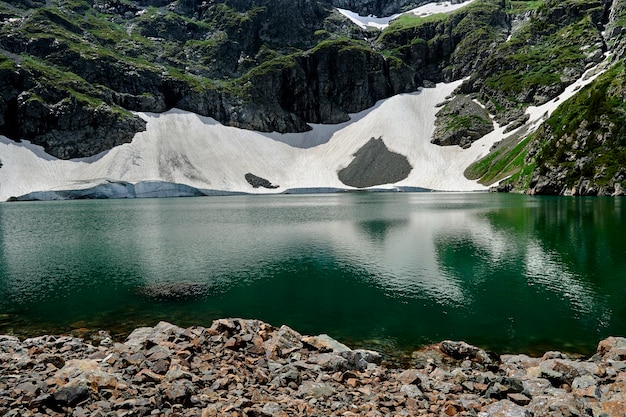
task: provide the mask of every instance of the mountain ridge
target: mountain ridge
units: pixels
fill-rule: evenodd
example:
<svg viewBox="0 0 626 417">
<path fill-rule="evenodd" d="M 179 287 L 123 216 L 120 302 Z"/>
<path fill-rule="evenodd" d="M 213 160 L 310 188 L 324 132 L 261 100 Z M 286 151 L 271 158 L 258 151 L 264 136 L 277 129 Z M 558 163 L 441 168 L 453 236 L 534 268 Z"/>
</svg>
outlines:
<svg viewBox="0 0 626 417">
<path fill-rule="evenodd" d="M 605 61 L 613 65 L 613 75 L 622 73 L 624 1 L 522 1 L 476 0 L 453 12 L 422 17 L 406 13 L 381 30 L 361 29 L 334 8 L 348 6 L 359 12 L 399 13 L 421 3 L 370 1 L 311 1 L 287 2 L 232 0 L 226 2 L 101 0 L 25 0 L 10 3 L 0 2 L 0 133 L 16 141 L 27 140 L 59 159 L 90 157 L 129 142 L 147 126 L 137 112 L 163 112 L 173 107 L 212 117 L 225 125 L 263 132 L 307 132 L 313 124 L 347 122 L 352 114 L 370 108 L 381 99 L 415 91 L 420 87 L 467 78 L 454 94 L 470 98 L 484 107 L 495 121 L 513 131 L 527 124 L 526 108 L 552 101 L 588 69 Z M 515 167 L 494 173 L 499 168 L 485 161 L 472 175 L 487 185 L 505 179 L 498 189 L 553 194 L 618 194 L 623 187 L 623 142 L 611 139 L 606 150 L 616 157 L 603 157 L 599 170 L 580 169 L 594 164 L 597 147 L 574 153 L 563 151 L 564 161 L 548 161 L 538 150 L 556 128 L 554 121 L 526 140 L 522 160 L 518 149 Z M 605 113 L 614 114 L 613 123 L 621 124 L 620 92 L 602 105 Z M 449 113 L 445 129 L 466 124 L 468 118 Z M 588 119 L 587 126 L 601 126 L 613 138 L 621 132 Z M 560 175 L 568 178 L 562 184 L 556 180 Z M 579 169 L 563 169 L 565 163 Z"/>
</svg>

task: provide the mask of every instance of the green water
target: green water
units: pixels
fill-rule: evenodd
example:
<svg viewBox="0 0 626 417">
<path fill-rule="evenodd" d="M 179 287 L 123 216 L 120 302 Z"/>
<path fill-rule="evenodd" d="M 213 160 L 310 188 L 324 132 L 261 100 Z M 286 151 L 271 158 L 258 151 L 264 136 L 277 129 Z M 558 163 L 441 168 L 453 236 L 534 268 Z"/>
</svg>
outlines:
<svg viewBox="0 0 626 417">
<path fill-rule="evenodd" d="M 275 325 L 286 324 L 305 334 L 326 333 L 353 346 L 372 348 L 393 353 L 446 339 L 461 339 L 497 352 L 536 352 L 552 349 L 589 354 L 603 336 L 626 335 L 626 201 L 618 198 L 547 198 L 494 194 L 384 193 L 354 193 L 327 195 L 242 196 L 197 198 L 52 202 L 0 204 L 0 333 L 27 335 L 68 332 L 74 328 L 107 329 L 120 336 L 134 327 L 166 320 L 182 325 L 209 325 L 213 319 L 224 317 L 258 318 Z M 163 288 L 187 289 L 169 296 Z"/>
</svg>

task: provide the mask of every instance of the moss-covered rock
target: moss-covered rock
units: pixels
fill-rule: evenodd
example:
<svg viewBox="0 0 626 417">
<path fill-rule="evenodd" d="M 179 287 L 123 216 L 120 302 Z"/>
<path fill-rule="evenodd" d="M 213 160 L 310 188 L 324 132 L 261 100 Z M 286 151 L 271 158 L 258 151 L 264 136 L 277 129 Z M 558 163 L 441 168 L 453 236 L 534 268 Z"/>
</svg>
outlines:
<svg viewBox="0 0 626 417">
<path fill-rule="evenodd" d="M 469 148 L 473 142 L 494 130 L 493 123 L 488 113 L 485 109 L 465 95 L 458 95 L 448 102 L 438 111 L 432 143 L 443 146 L 457 145 L 463 148 Z"/>
<path fill-rule="evenodd" d="M 574 0 L 559 2 L 548 0 L 539 5 L 536 9 L 527 12 L 527 18 L 519 24 L 511 34 L 509 39 L 495 48 L 460 89 L 463 93 L 476 95 L 496 117 L 499 123 L 506 124 L 519 118 L 527 106 L 543 104 L 564 91 L 565 87 L 581 76 L 590 64 L 597 63 L 604 59 L 606 48 L 601 31 L 606 10 L 606 2 L 601 0 L 586 2 Z"/>
</svg>

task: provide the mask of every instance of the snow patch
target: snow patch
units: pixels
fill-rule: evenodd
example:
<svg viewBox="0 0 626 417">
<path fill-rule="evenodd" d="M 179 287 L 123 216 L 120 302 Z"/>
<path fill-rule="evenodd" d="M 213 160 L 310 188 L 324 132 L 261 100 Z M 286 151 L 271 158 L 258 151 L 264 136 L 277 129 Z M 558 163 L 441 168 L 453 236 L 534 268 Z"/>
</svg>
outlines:
<svg viewBox="0 0 626 417">
<path fill-rule="evenodd" d="M 394 20 L 403 14 L 412 14 L 420 17 L 424 17 L 440 13 L 449 13 L 467 5 L 475 0 L 469 0 L 459 3 L 453 3 L 449 1 L 429 3 L 408 11 L 407 12 L 386 17 L 377 17 L 372 15 L 366 16 L 362 16 L 356 13 L 346 9 L 337 8 L 338 11 L 362 29 L 366 29 L 369 27 L 381 30 L 385 29 Z"/>
</svg>

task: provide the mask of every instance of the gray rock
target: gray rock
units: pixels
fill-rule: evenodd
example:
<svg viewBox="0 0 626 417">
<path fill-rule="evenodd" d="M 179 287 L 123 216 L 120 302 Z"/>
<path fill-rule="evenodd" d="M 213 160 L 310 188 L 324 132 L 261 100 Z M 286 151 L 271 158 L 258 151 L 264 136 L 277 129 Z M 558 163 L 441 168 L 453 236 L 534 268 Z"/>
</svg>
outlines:
<svg viewBox="0 0 626 417">
<path fill-rule="evenodd" d="M 445 104 L 442 109 L 437 112 L 437 118 L 435 124 L 436 128 L 431 143 L 443 146 L 457 145 L 466 148 L 472 145 L 470 144 L 479 139 L 488 133 L 494 130 L 493 123 L 487 111 L 467 96 L 463 95 L 458 95 L 452 100 Z"/>
<path fill-rule="evenodd" d="M 406 156 L 390 151 L 386 146 L 381 138 L 376 139 L 372 137 L 368 142 L 364 145 L 354 154 L 354 158 L 348 166 L 338 171 L 338 177 L 340 181 L 346 185 L 358 188 L 363 188 L 386 184 L 392 184 L 406 179 L 413 168 L 408 161 Z"/>
<path fill-rule="evenodd" d="M 292 352 L 303 347 L 303 345 L 301 341 L 302 335 L 285 325 L 280 327 L 280 328 L 271 339 L 267 340 L 264 345 L 269 355 L 273 357 L 284 357 L 288 355 Z"/>
<path fill-rule="evenodd" d="M 177 380 L 166 386 L 163 390 L 164 395 L 167 400 L 174 404 L 187 404 L 195 390 L 194 385 L 190 381 L 186 380 Z"/>
<path fill-rule="evenodd" d="M 276 416 L 280 415 L 281 409 L 280 405 L 275 402 L 267 402 L 263 407 L 261 411 L 262 411 L 263 415 L 270 416 Z"/>
<path fill-rule="evenodd" d="M 502 400 L 486 406 L 484 411 L 478 413 L 478 417 L 531 417 L 532 414 L 522 407 L 516 404 L 509 400 Z"/>
<path fill-rule="evenodd" d="M 507 394 L 507 398 L 517 404 L 523 406 L 528 405 L 530 402 L 532 400 L 525 395 L 520 393 L 509 393 L 511 394 Z"/>
<path fill-rule="evenodd" d="M 327 371 L 331 371 L 335 372 L 350 369 L 349 361 L 345 358 L 336 353 L 323 353 L 319 354 L 310 356 L 308 361 L 311 363 L 317 364 L 322 370 Z"/>
<path fill-rule="evenodd" d="M 441 350 L 445 353 L 458 360 L 469 359 L 484 364 L 490 364 L 492 362 L 487 353 L 481 349 L 461 341 L 443 341 L 441 344 Z"/>
<path fill-rule="evenodd" d="M 57 389 L 53 395 L 55 401 L 62 405 L 72 406 L 88 398 L 90 394 L 90 390 L 87 380 L 75 378 Z"/>
<path fill-rule="evenodd" d="M 184 333 L 184 329 L 167 322 L 161 321 L 154 327 L 143 327 L 135 329 L 127 338 L 124 344 L 128 347 L 135 351 L 143 349 L 148 349 L 155 345 L 168 340 Z"/>
<path fill-rule="evenodd" d="M 332 385 L 322 382 L 304 381 L 300 387 L 298 392 L 300 396 L 305 397 L 311 397 L 320 398 L 329 397 L 333 396 L 336 392 Z"/>
<path fill-rule="evenodd" d="M 302 342 L 311 347 L 323 353 L 326 352 L 334 352 L 338 353 L 341 352 L 350 351 L 351 349 L 345 345 L 337 341 L 331 337 L 326 334 L 322 334 L 317 336 L 308 336 L 302 338 Z"/>
<path fill-rule="evenodd" d="M 557 387 L 563 384 L 571 385 L 573 381 L 580 373 L 572 361 L 555 359 L 549 359 L 542 362 L 540 365 L 542 376 L 549 380 Z"/>
<path fill-rule="evenodd" d="M 400 388 L 400 392 L 410 398 L 421 398 L 423 397 L 423 393 L 421 391 L 417 386 L 418 385 L 410 384 L 408 385 L 402 385 Z"/>
<path fill-rule="evenodd" d="M 279 186 L 273 184 L 268 180 L 264 178 L 255 175 L 251 173 L 246 173 L 244 177 L 245 177 L 246 181 L 254 188 L 258 188 L 261 187 L 269 189 L 274 189 L 279 188 Z"/>
</svg>

